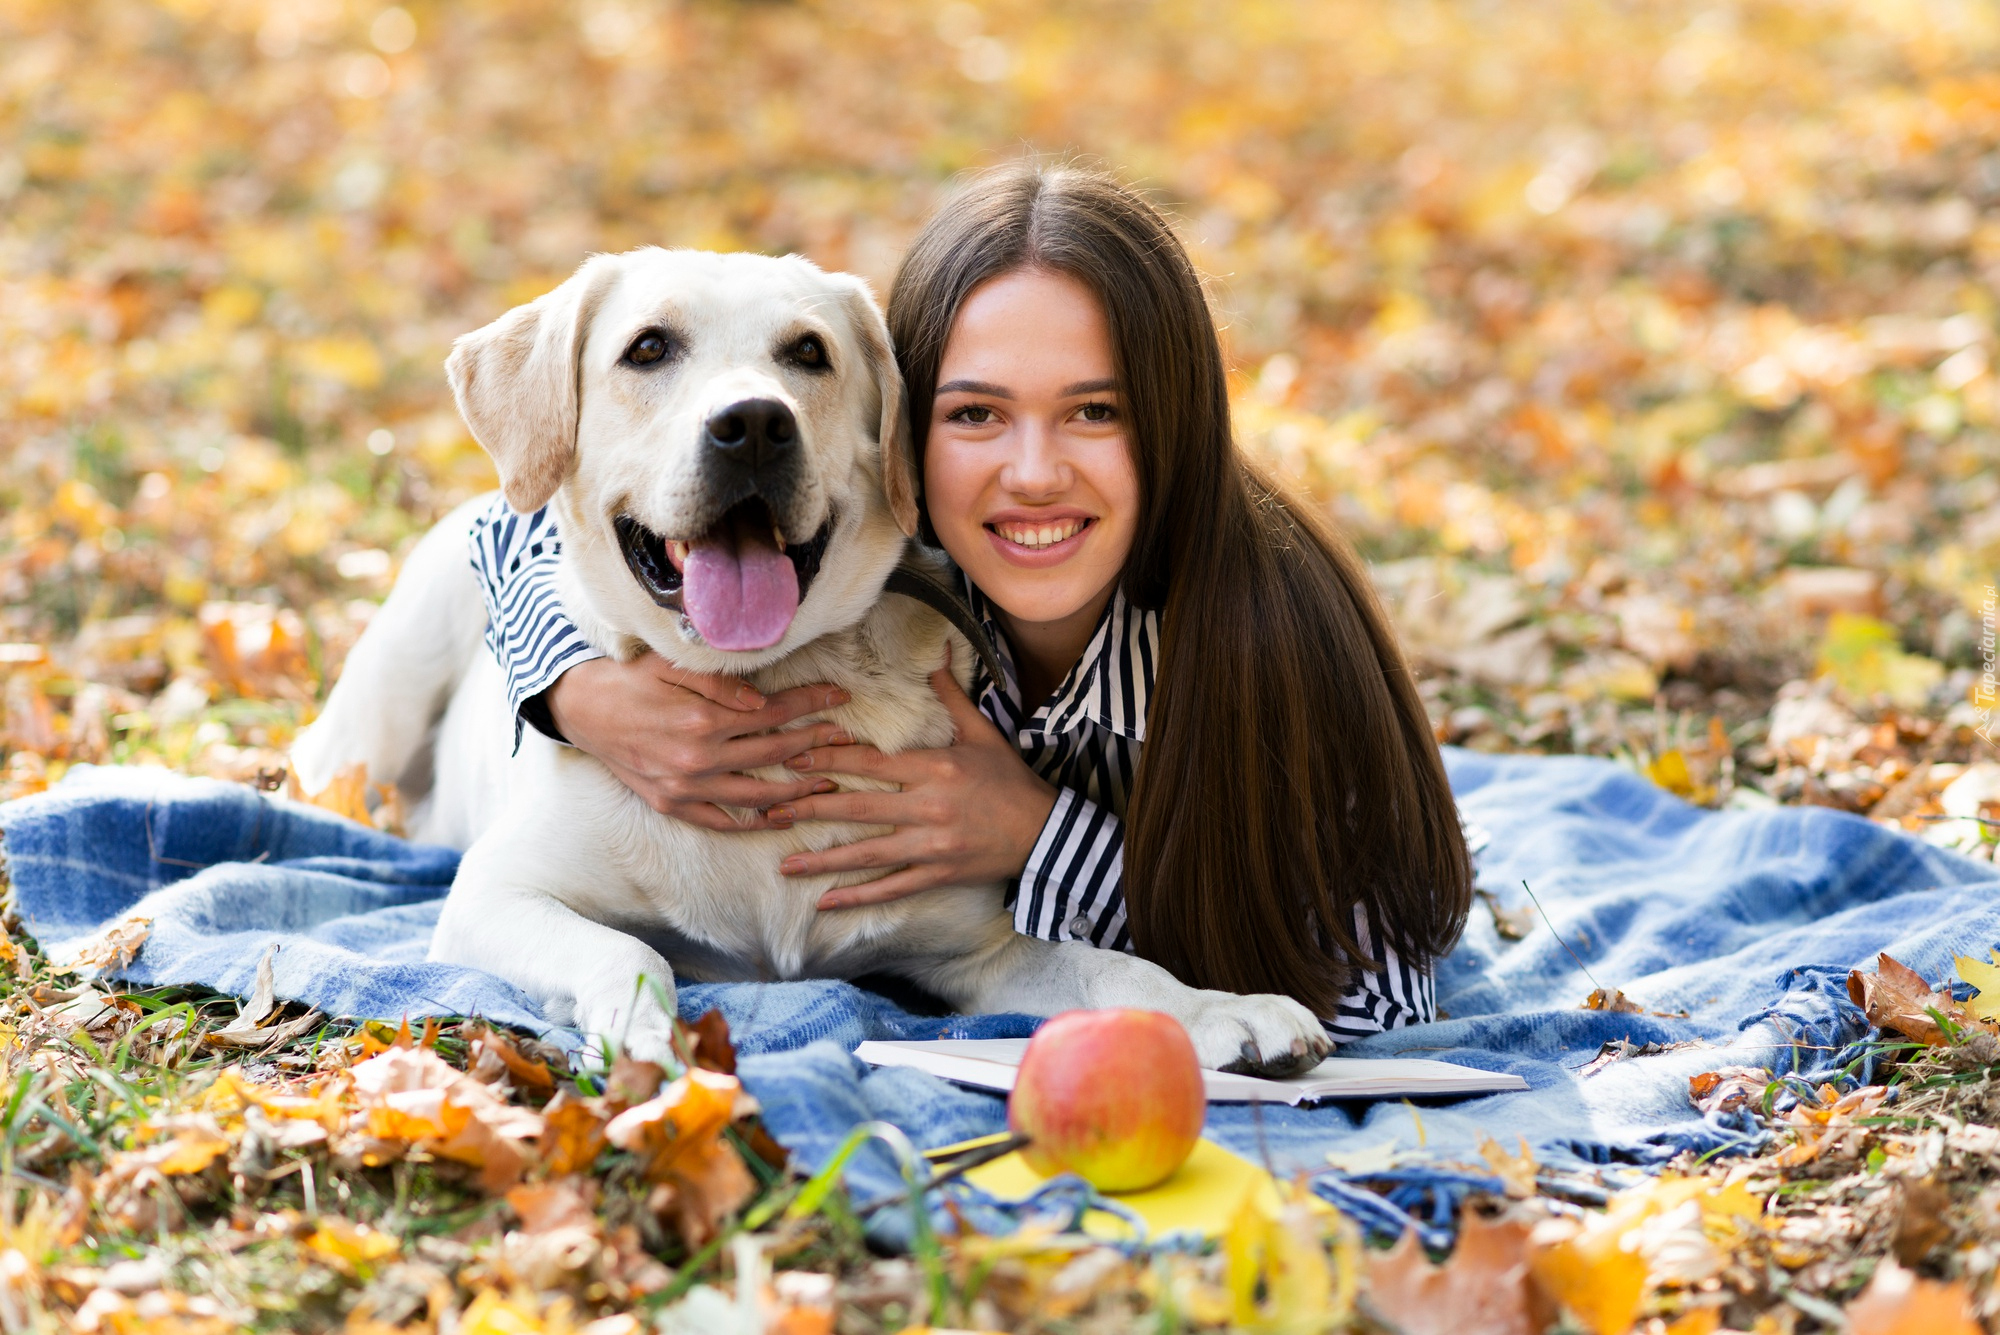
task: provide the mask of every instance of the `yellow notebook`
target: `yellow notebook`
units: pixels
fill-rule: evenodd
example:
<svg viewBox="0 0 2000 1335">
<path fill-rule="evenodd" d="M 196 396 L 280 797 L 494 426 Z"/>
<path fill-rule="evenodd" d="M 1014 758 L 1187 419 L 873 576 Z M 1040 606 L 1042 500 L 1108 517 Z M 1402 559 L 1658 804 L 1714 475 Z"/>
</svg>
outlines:
<svg viewBox="0 0 2000 1335">
<path fill-rule="evenodd" d="M 1143 1218 L 1153 1239 L 1174 1233 L 1197 1233 L 1209 1237 L 1218 1236 L 1239 1210 L 1246 1196 L 1255 1196 L 1262 1211 L 1275 1215 L 1283 1203 L 1278 1182 L 1263 1168 L 1206 1139 L 1201 1139 L 1181 1167 L 1161 1185 L 1141 1191 L 1106 1195 Z M 964 1179 L 1004 1201 L 1022 1200 L 1049 1180 L 1031 1169 L 1017 1151 L 965 1172 Z M 1084 1232 L 1107 1241 L 1129 1240 L 1134 1232 L 1124 1220 L 1099 1210 L 1086 1215 Z M 928 1157 L 941 1158 L 1007 1138 L 1002 1133 L 931 1152 Z M 1322 1201 L 1310 1198 L 1316 1209 L 1331 1211 Z"/>
</svg>

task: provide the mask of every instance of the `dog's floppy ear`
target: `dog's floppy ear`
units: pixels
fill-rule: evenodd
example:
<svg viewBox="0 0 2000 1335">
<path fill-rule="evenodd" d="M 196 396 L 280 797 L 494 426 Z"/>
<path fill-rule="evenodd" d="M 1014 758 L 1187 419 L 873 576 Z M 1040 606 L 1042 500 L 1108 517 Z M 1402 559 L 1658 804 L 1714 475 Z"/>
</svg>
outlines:
<svg viewBox="0 0 2000 1335">
<path fill-rule="evenodd" d="M 574 459 L 580 401 L 580 357 L 591 321 L 615 273 L 615 256 L 592 256 L 561 286 L 456 340 L 445 366 L 460 413 L 476 438 L 494 459 L 509 506 L 524 515 L 545 506 L 566 478 Z"/>
<path fill-rule="evenodd" d="M 894 519 L 905 536 L 915 536 L 918 531 L 920 486 L 903 380 L 893 353 L 884 318 L 867 285 L 855 278 L 846 296 L 852 323 L 880 395 L 880 418 L 878 432 L 884 490 Z"/>
</svg>

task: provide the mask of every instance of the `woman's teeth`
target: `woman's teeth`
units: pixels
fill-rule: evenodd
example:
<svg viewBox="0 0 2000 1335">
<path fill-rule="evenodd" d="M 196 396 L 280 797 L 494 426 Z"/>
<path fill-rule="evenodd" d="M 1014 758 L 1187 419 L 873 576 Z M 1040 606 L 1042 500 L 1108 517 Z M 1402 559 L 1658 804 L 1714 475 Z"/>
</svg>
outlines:
<svg viewBox="0 0 2000 1335">
<path fill-rule="evenodd" d="M 1069 519 L 1049 524 L 1033 525 L 1006 523 L 994 525 L 995 531 L 1014 544 L 1030 548 L 1045 548 L 1067 540 L 1083 529 L 1088 521 L 1081 519 Z"/>
</svg>

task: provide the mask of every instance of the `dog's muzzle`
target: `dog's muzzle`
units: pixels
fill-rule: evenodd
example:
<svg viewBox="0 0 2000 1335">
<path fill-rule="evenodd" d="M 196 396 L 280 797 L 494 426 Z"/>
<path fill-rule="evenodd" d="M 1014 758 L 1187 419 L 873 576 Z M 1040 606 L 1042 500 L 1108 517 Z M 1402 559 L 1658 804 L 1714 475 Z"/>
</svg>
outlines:
<svg viewBox="0 0 2000 1335">
<path fill-rule="evenodd" d="M 614 518 L 622 551 L 635 578 L 657 604 L 682 612 L 685 628 L 713 647 L 727 651 L 760 651 L 783 640 L 818 570 L 831 530 L 831 517 L 804 542 L 787 540 L 797 536 L 806 458 L 796 417 L 787 405 L 770 397 L 738 401 L 712 414 L 703 425 L 698 492 L 707 521 L 696 532 L 667 537 L 652 531 L 630 513 Z"/>
<path fill-rule="evenodd" d="M 615 517 L 614 526 L 621 552 L 633 577 L 658 606 L 678 612 L 682 611 L 683 577 L 666 552 L 667 540 L 627 514 Z M 804 543 L 787 543 L 784 552 L 796 571 L 801 603 L 819 570 L 833 531 L 834 519 L 831 515 L 818 531 Z M 740 502 L 717 521 L 717 528 L 726 523 L 753 522 L 771 525 L 769 509 L 760 498 L 753 498 Z"/>
</svg>

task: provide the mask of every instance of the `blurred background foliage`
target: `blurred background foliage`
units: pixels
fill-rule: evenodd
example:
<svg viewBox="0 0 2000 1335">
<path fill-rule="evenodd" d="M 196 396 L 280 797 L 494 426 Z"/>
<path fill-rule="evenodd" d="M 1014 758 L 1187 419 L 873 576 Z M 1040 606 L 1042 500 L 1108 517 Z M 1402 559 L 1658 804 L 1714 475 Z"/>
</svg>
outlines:
<svg viewBox="0 0 2000 1335">
<path fill-rule="evenodd" d="M 1992 368 L 2000 255 L 2000 11 L 1972 0 L 1243 0 L 1013 0 L 935 5 L 868 0 L 406 0 L 0 0 L 0 631 L 10 792 L 36 787 L 73 759 L 155 759 L 243 777 L 270 770 L 416 532 L 493 476 L 453 411 L 439 365 L 452 338 L 560 281 L 587 252 L 653 244 L 800 253 L 887 286 L 905 242 L 959 174 L 1029 152 L 1080 155 L 1140 182 L 1171 208 L 1212 289 L 1236 375 L 1242 435 L 1332 508 L 1376 565 L 1449 741 L 1620 754 L 1698 801 L 1812 799 L 1914 821 L 1989 751 L 1992 581 L 2000 558 L 2000 395 Z"/>
</svg>

